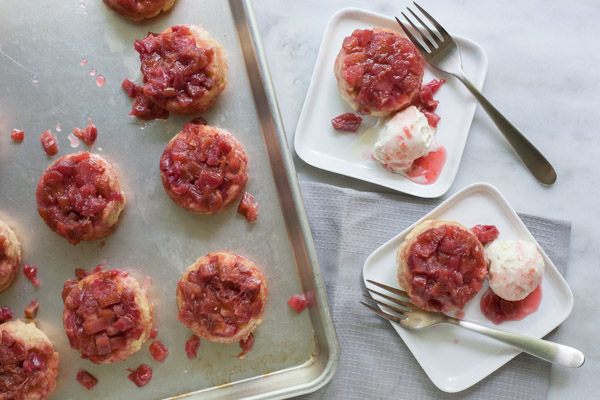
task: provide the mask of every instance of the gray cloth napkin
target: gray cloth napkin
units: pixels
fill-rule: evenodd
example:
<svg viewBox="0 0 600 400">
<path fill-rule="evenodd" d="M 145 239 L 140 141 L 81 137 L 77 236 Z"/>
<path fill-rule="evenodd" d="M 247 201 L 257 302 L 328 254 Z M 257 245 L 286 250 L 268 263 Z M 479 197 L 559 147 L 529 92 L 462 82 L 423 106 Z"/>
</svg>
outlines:
<svg viewBox="0 0 600 400">
<path fill-rule="evenodd" d="M 440 391 L 428 378 L 402 340 L 389 323 L 359 304 L 360 295 L 365 292 L 362 279 L 362 267 L 368 255 L 378 247 L 409 226 L 439 204 L 439 200 L 420 199 L 408 196 L 360 192 L 317 183 L 301 182 L 301 189 L 341 348 L 341 356 L 336 375 L 328 385 L 314 393 L 300 397 L 304 399 L 465 399 L 545 399 L 548 391 L 551 364 L 523 353 L 477 384 L 462 392 L 451 394 Z M 562 274 L 566 272 L 571 223 L 521 214 L 520 217 Z"/>
</svg>

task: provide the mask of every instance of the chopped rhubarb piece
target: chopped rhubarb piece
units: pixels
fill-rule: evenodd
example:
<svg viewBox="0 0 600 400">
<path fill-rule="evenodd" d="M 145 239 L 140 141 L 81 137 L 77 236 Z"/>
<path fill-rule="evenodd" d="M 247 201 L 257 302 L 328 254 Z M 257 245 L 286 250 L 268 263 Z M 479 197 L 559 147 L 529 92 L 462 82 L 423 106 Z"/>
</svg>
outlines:
<svg viewBox="0 0 600 400">
<path fill-rule="evenodd" d="M 25 313 L 25 317 L 29 319 L 34 319 L 37 313 L 38 307 L 39 309 L 39 304 L 35 298 L 30 301 L 29 305 L 25 308 L 24 313 Z"/>
<path fill-rule="evenodd" d="M 2 323 L 13 318 L 13 314 L 11 309 L 9 308 L 11 307 L 1 307 L 0 310 L 0 323 Z"/>
<path fill-rule="evenodd" d="M 307 307 L 309 303 L 304 297 L 296 294 L 294 294 L 287 302 L 289 306 L 293 309 L 298 313 L 300 313 L 303 309 Z"/>
<path fill-rule="evenodd" d="M 69 279 L 64 282 L 62 293 L 61 293 L 63 300 L 65 300 L 72 289 L 76 286 L 79 281 L 79 279 Z"/>
<path fill-rule="evenodd" d="M 199 348 L 200 343 L 200 339 L 197 336 L 193 335 L 186 341 L 185 348 L 185 350 L 188 358 L 191 359 L 195 359 L 197 356 L 197 352 Z"/>
<path fill-rule="evenodd" d="M 23 370 L 26 372 L 30 372 L 36 370 L 41 370 L 46 369 L 46 363 L 43 355 L 33 352 L 31 352 L 27 358 L 23 362 Z"/>
<path fill-rule="evenodd" d="M 97 352 L 98 355 L 102 355 L 110 353 L 112 350 L 109 337 L 108 337 L 106 333 L 101 333 L 103 334 L 97 335 L 95 336 L 95 340 Z"/>
<path fill-rule="evenodd" d="M 156 361 L 160 362 L 164 362 L 169 354 L 168 348 L 159 340 L 155 340 L 149 347 L 149 350 L 152 356 Z"/>
<path fill-rule="evenodd" d="M 245 192 L 240 203 L 238 207 L 237 212 L 244 216 L 248 222 L 255 222 L 258 217 L 258 203 L 254 201 L 253 197 L 249 192 Z"/>
<path fill-rule="evenodd" d="M 126 338 L 122 337 L 114 337 L 110 338 L 110 344 L 112 349 L 115 350 L 117 350 L 126 347 L 127 343 Z"/>
<path fill-rule="evenodd" d="M 92 390 L 97 384 L 98 383 L 98 379 L 96 378 L 88 372 L 82 369 L 79 369 L 76 378 L 77 381 L 88 390 Z"/>
<path fill-rule="evenodd" d="M 493 225 L 477 225 L 470 229 L 477 237 L 480 242 L 485 245 L 493 241 L 498 238 L 499 232 L 497 228 Z"/>
<path fill-rule="evenodd" d="M 35 287 L 39 286 L 40 282 L 37 277 L 37 266 L 33 265 L 24 265 L 23 270 L 24 275 L 29 279 L 30 279 Z"/>
<path fill-rule="evenodd" d="M 94 126 L 93 121 L 90 120 L 88 125 L 84 129 L 74 128 L 73 133 L 75 136 L 83 141 L 89 146 L 93 145 L 97 137 L 97 128 Z"/>
<path fill-rule="evenodd" d="M 58 144 L 54 135 L 50 130 L 47 130 L 42 133 L 40 137 L 40 141 L 45 151 L 48 156 L 52 156 L 56 155 L 59 151 Z"/>
<path fill-rule="evenodd" d="M 99 318 L 97 319 L 86 322 L 83 323 L 83 328 L 85 332 L 87 335 L 91 335 L 100 332 L 104 330 L 109 326 L 104 318 Z"/>
<path fill-rule="evenodd" d="M 122 332 L 124 332 L 131 329 L 135 324 L 132 318 L 127 315 L 124 315 L 124 316 L 118 319 L 113 325 L 114 328 Z"/>
<path fill-rule="evenodd" d="M 13 129 L 11 133 L 11 138 L 16 141 L 23 141 L 24 139 L 24 131 L 22 130 L 17 129 Z"/>
<path fill-rule="evenodd" d="M 331 121 L 333 128 L 337 130 L 341 130 L 349 132 L 356 132 L 360 126 L 362 122 L 362 118 L 352 113 L 346 113 L 332 119 Z"/>
<path fill-rule="evenodd" d="M 241 340 L 240 340 L 239 344 L 242 349 L 242 351 L 238 356 L 238 358 L 242 359 L 248 352 L 252 350 L 254 342 L 254 337 L 252 333 L 246 338 Z"/>
<path fill-rule="evenodd" d="M 151 380 L 152 376 L 152 371 L 151 367 L 145 364 L 141 364 L 136 370 L 126 369 L 131 372 L 128 376 L 128 379 L 135 383 L 139 388 L 145 385 Z"/>
<path fill-rule="evenodd" d="M 156 338 L 158 334 L 158 330 L 155 328 L 153 328 L 150 333 L 149 337 L 150 339 L 154 339 Z"/>
</svg>

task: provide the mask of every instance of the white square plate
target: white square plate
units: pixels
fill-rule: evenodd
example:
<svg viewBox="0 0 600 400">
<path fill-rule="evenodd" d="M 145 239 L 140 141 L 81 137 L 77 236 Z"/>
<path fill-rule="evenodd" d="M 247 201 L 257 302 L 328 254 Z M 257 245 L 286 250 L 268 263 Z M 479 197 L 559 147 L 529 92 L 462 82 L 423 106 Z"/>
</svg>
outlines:
<svg viewBox="0 0 600 400">
<path fill-rule="evenodd" d="M 507 201 L 497 189 L 488 184 L 476 183 L 465 188 L 451 197 L 414 224 L 373 252 L 364 263 L 363 280 L 369 279 L 399 288 L 397 277 L 396 250 L 413 227 L 424 220 L 431 219 L 454 220 L 468 227 L 480 224 L 493 224 L 499 229 L 501 240 L 526 240 L 536 244 L 542 255 L 545 263 L 545 272 L 542 282 L 542 300 L 538 310 L 520 321 L 508 321 L 496 326 L 481 313 L 479 304 L 482 294 L 488 289 L 487 278 L 481 291 L 464 308 L 464 319 L 504 330 L 539 338 L 543 337 L 563 322 L 570 314 L 573 304 L 573 296 L 568 285 L 546 254 L 536 241 Z M 443 325 L 416 331 L 407 330 L 396 324 L 392 324 L 434 384 L 443 391 L 456 392 L 466 389 L 487 376 L 520 353 L 520 351 L 489 338 L 456 326 Z"/>
<path fill-rule="evenodd" d="M 353 8 L 345 8 L 334 14 L 328 24 L 321 44 L 312 78 L 298 123 L 294 140 L 295 151 L 305 162 L 318 168 L 378 184 L 398 191 L 425 198 L 439 197 L 448 191 L 456 175 L 476 107 L 476 100 L 455 78 L 426 67 L 423 81 L 428 82 L 434 78 L 447 80 L 434 97 L 440 102 L 436 111 L 441 117 L 437 132 L 437 141 L 443 145 L 447 152 L 446 162 L 437 181 L 430 185 L 417 184 L 400 175 L 388 172 L 378 162 L 364 156 L 365 151 L 371 151 L 375 137 L 361 139 L 362 133 L 378 122 L 376 117 L 363 117 L 363 123 L 357 133 L 337 131 L 331 126 L 331 119 L 347 112 L 352 112 L 351 108 L 340 96 L 333 70 L 334 62 L 344 39 L 356 29 L 366 29 L 377 27 L 399 31 L 398 23 L 391 18 Z M 487 58 L 483 49 L 475 42 L 454 35 L 462 51 L 464 69 L 476 86 L 481 88 L 487 68 Z"/>
</svg>

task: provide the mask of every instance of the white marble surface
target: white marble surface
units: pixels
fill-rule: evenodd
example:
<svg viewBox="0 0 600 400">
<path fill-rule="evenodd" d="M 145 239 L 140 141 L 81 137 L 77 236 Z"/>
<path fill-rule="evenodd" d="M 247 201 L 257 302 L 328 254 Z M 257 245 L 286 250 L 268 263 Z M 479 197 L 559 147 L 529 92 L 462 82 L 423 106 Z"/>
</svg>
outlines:
<svg viewBox="0 0 600 400">
<path fill-rule="evenodd" d="M 578 370 L 553 367 L 549 399 L 596 399 L 600 388 L 600 349 L 598 345 L 600 297 L 596 284 L 600 277 L 600 248 L 597 244 L 600 233 L 599 197 L 600 171 L 596 166 L 600 144 L 597 119 L 599 103 L 600 55 L 593 37 L 600 37 L 600 3 L 595 0 L 574 2 L 533 0 L 526 2 L 515 0 L 501 2 L 421 0 L 420 4 L 438 18 L 448 31 L 467 37 L 481 44 L 488 54 L 489 66 L 483 92 L 552 162 L 558 173 L 558 180 L 551 188 L 538 184 L 518 159 L 481 108 L 476 112 L 456 180 L 442 200 L 469 184 L 480 181 L 488 182 L 498 187 L 517 211 L 572 221 L 572 233 L 567 278 L 576 300 L 572 314 L 558 330 L 557 341 L 582 349 L 586 356 L 586 364 Z M 254 5 L 290 147 L 309 83 L 323 33 L 330 16 L 340 8 L 352 6 L 388 15 L 400 14 L 410 2 L 383 0 L 308 0 L 302 1 L 254 0 Z M 371 191 L 387 191 L 380 187 L 315 169 L 294 156 L 300 178 Z"/>
</svg>

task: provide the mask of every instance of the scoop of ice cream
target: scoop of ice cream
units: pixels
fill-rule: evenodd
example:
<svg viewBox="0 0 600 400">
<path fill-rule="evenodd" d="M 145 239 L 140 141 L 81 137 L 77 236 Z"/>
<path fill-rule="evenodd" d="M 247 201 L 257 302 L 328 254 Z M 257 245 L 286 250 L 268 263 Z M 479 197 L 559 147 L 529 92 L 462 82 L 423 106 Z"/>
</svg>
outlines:
<svg viewBox="0 0 600 400">
<path fill-rule="evenodd" d="M 489 272 L 489 287 L 500 297 L 509 301 L 516 301 L 521 300 L 528 296 L 540 283 L 544 272 L 544 262 L 540 253 L 534 244 L 526 241 L 520 240 L 515 241 L 511 240 L 500 241 L 496 240 L 490 244 L 486 250 L 486 256 L 490 263 Z"/>
<path fill-rule="evenodd" d="M 379 133 L 378 139 L 374 145 L 374 157 L 383 164 L 385 168 L 394 173 L 401 173 L 410 168 L 414 160 L 427 154 L 434 143 L 436 128 L 431 127 L 428 123 L 427 117 L 414 106 L 410 106 L 404 110 L 397 113 L 385 123 Z"/>
</svg>

